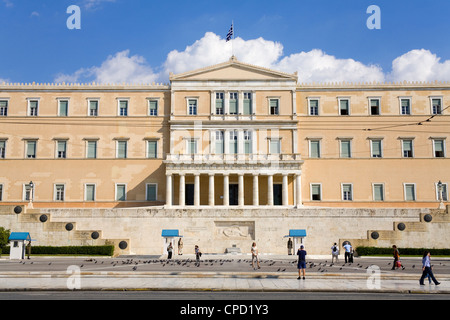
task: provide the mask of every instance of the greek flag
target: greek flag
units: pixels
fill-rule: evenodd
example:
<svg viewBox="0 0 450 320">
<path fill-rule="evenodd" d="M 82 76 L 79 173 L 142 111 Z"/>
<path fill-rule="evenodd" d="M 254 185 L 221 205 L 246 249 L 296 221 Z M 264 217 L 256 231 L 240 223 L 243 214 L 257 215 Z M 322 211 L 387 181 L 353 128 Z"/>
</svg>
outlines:
<svg viewBox="0 0 450 320">
<path fill-rule="evenodd" d="M 230 29 L 226 37 L 226 42 L 228 42 L 228 41 L 232 40 L 233 34 L 234 36 L 233 24 L 232 24 Z"/>
</svg>

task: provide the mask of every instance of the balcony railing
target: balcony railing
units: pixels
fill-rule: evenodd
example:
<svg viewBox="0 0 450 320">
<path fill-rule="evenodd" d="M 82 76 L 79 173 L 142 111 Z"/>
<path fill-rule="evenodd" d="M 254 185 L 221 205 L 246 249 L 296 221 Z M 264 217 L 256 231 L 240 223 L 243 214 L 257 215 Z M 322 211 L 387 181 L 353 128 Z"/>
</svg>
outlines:
<svg viewBox="0 0 450 320">
<path fill-rule="evenodd" d="M 301 154 L 168 154 L 166 158 L 166 162 L 177 163 L 257 163 L 284 162 L 301 162 Z"/>
</svg>

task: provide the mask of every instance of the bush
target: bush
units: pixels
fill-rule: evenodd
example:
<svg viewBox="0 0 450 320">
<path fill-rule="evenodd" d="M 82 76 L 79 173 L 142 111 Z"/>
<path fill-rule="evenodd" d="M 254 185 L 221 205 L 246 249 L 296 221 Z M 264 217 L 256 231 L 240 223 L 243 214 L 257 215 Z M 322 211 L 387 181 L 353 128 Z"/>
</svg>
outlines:
<svg viewBox="0 0 450 320">
<path fill-rule="evenodd" d="M 109 256 L 113 256 L 114 252 L 114 246 L 110 245 L 105 246 L 65 246 L 61 247 L 43 246 L 31 246 L 31 255 L 90 255 Z M 9 246 L 3 249 L 3 254 L 9 254 L 10 250 Z"/>
<path fill-rule="evenodd" d="M 424 251 L 428 251 L 433 255 L 450 255 L 450 249 L 439 249 L 417 248 L 398 248 L 400 255 L 409 255 L 422 256 Z M 385 255 L 393 255 L 393 248 L 366 247 L 357 247 L 356 250 L 359 256 L 364 256 Z"/>
</svg>

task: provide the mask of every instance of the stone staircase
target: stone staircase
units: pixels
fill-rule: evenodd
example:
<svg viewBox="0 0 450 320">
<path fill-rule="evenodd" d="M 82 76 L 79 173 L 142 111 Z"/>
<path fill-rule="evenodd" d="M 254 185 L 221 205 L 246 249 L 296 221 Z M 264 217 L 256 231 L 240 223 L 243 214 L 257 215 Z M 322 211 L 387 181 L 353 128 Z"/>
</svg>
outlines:
<svg viewBox="0 0 450 320">
<path fill-rule="evenodd" d="M 445 210 L 431 209 L 429 213 L 420 213 L 420 222 L 406 222 L 394 221 L 392 230 L 367 230 L 367 238 L 361 239 L 340 239 L 341 244 L 345 241 L 349 241 L 352 245 L 354 249 L 361 246 L 368 247 L 386 247 L 386 245 L 380 245 L 380 243 L 385 244 L 389 242 L 391 246 L 398 243 L 400 241 L 406 242 L 409 237 L 414 237 L 414 233 L 430 232 L 430 224 L 446 224 L 450 223 L 450 216 L 449 212 L 450 206 Z"/>
<path fill-rule="evenodd" d="M 42 238 L 43 245 L 58 246 L 58 244 L 52 244 L 51 239 L 68 239 L 62 242 L 69 242 L 74 246 L 91 246 L 114 245 L 114 256 L 130 254 L 130 239 L 104 239 L 102 230 L 78 230 L 77 223 L 72 221 L 62 222 L 51 221 L 51 215 L 47 213 L 43 213 L 38 209 L 31 209 L 24 206 L 0 206 L 0 226 L 12 231 L 23 232 L 30 232 L 33 239 L 33 230 L 40 234 L 48 237 L 47 242 Z"/>
</svg>

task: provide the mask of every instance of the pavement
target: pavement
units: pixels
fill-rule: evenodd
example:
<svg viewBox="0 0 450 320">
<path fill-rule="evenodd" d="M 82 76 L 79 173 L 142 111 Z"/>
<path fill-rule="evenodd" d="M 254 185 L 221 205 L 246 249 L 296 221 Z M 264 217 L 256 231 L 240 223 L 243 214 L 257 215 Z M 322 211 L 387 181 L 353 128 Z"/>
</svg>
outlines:
<svg viewBox="0 0 450 320">
<path fill-rule="evenodd" d="M 175 256 L 173 260 L 167 260 L 165 256 L 124 256 L 116 258 L 84 257 L 34 257 L 22 260 L 10 260 L 4 257 L 0 259 L 0 291 L 59 291 L 76 290 L 105 291 L 109 290 L 202 291 L 280 292 L 362 292 L 450 294 L 450 258 L 432 258 L 433 272 L 441 284 L 437 286 L 425 279 L 425 285 L 418 285 L 421 274 L 421 258 L 402 258 L 403 269 L 391 270 L 393 258 L 366 257 L 355 258 L 354 263 L 344 263 L 343 256 L 338 263 L 331 264 L 331 256 L 310 256 L 308 260 L 305 280 L 298 278 L 296 256 L 268 255 L 260 256 L 260 269 L 253 269 L 251 265 L 251 256 L 243 254 L 237 255 L 203 255 L 200 266 L 196 264 L 194 255 Z"/>
</svg>

